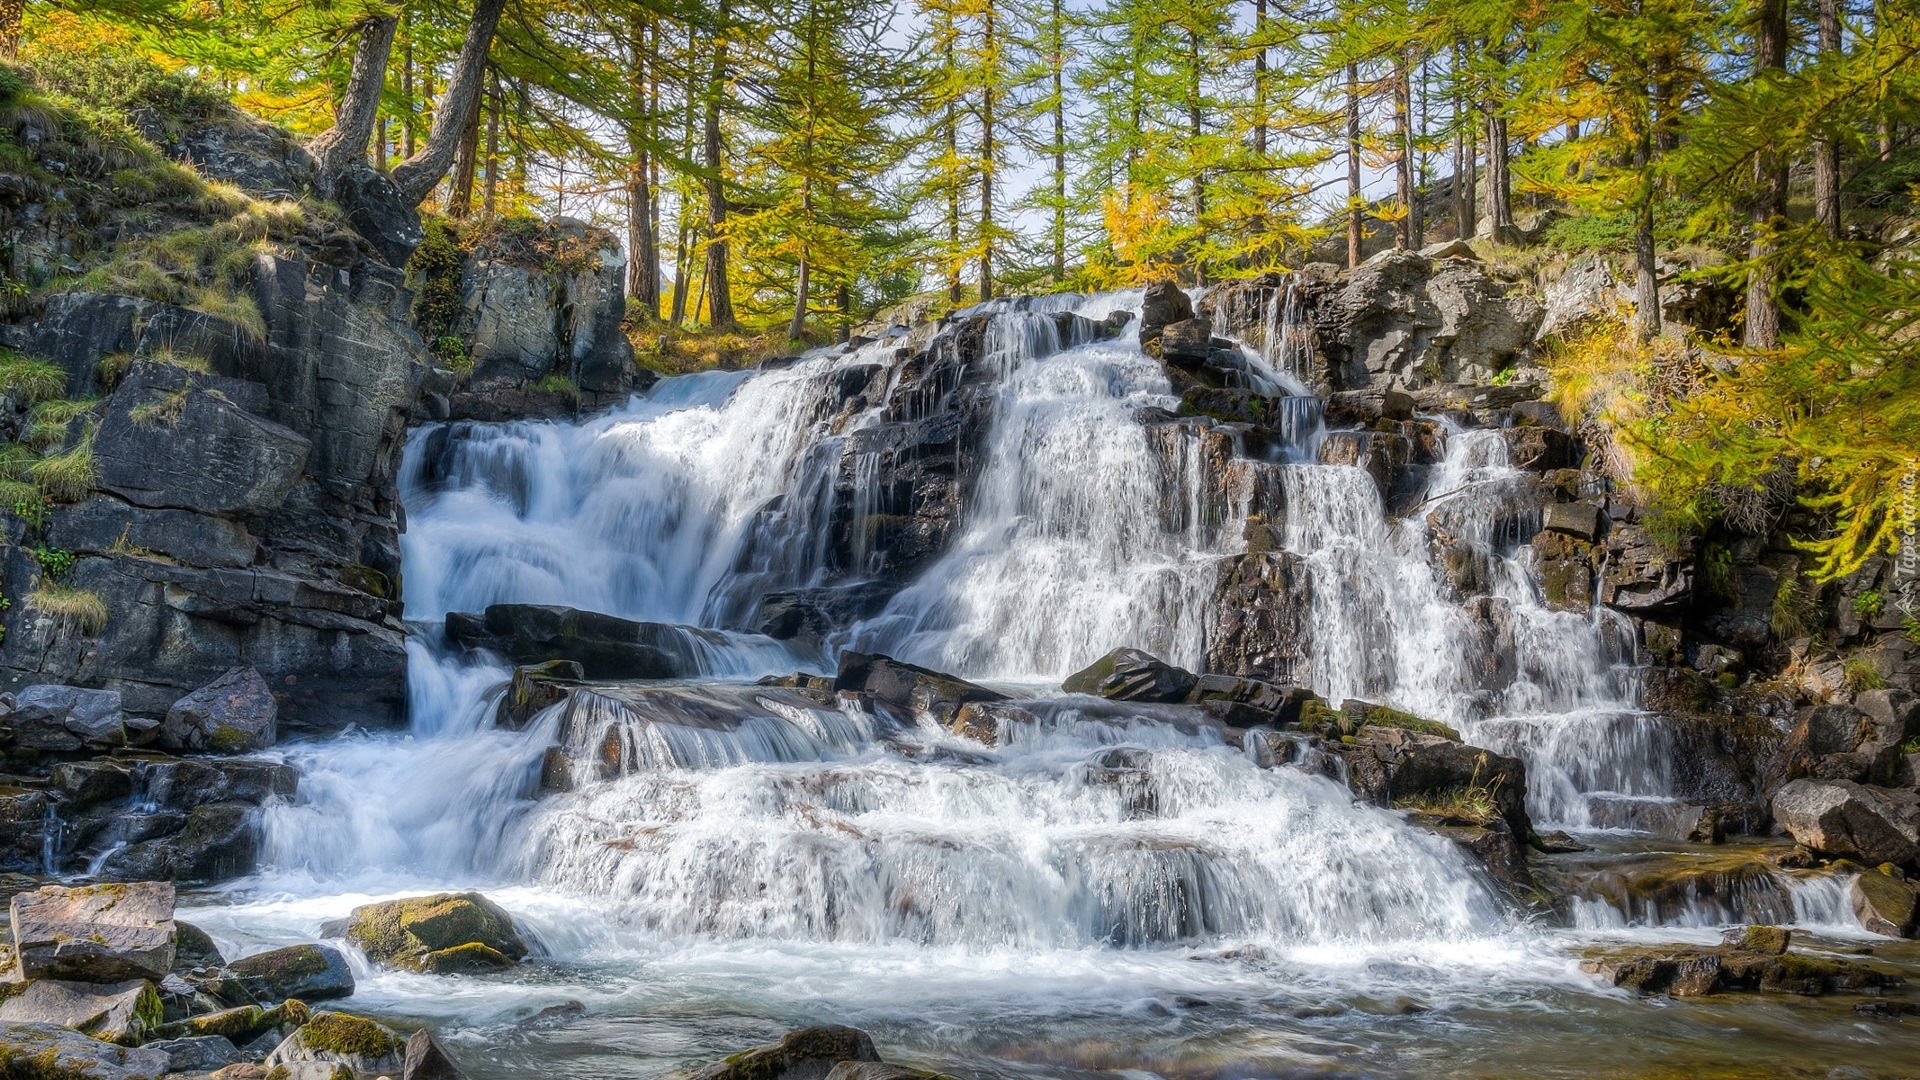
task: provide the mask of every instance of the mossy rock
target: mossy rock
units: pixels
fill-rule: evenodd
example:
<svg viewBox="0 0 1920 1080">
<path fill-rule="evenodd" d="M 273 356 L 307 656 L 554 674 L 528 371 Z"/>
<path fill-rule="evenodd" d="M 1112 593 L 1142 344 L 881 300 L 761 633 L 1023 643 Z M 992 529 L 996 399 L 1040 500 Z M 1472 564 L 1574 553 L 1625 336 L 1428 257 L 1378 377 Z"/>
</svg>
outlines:
<svg viewBox="0 0 1920 1080">
<path fill-rule="evenodd" d="M 1364 702 L 1348 701 L 1343 703 L 1342 712 L 1352 721 L 1361 726 L 1368 725 L 1401 729 L 1456 741 L 1461 741 L 1461 735 L 1457 730 L 1445 724 L 1385 706 Z"/>
<path fill-rule="evenodd" d="M 355 1076 L 402 1075 L 404 1067 L 405 1041 L 394 1031 L 370 1019 L 345 1013 L 319 1012 L 288 1037 L 267 1057 L 268 1069 L 302 1063 L 314 1063 L 343 1067 Z"/>
<path fill-rule="evenodd" d="M 478 965 L 486 958 L 497 957 L 506 963 L 485 968 L 492 971 L 523 959 L 529 951 L 511 916 L 481 894 L 469 892 L 400 899 L 355 908 L 344 932 L 376 963 L 413 970 L 483 970 L 474 966 L 439 968 L 429 966 L 429 955 L 446 954 L 431 962 L 437 965 Z M 462 950 L 462 946 L 483 946 L 486 951 Z"/>
<path fill-rule="evenodd" d="M 417 966 L 420 970 L 437 974 L 472 973 L 499 971 L 513 967 L 517 962 L 488 945 L 478 942 L 471 942 L 450 948 L 434 951 L 420 958 Z"/>
</svg>

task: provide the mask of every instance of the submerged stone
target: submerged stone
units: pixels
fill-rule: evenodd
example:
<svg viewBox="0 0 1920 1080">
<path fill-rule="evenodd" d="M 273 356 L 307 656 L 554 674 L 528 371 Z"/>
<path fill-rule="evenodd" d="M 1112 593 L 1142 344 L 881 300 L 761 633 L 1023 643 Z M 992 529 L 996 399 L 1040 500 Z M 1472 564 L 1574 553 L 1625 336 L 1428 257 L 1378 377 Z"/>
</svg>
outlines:
<svg viewBox="0 0 1920 1080">
<path fill-rule="evenodd" d="M 722 1061 L 697 1070 L 686 1076 L 685 1080 L 822 1080 L 843 1062 L 879 1062 L 880 1058 L 867 1034 L 854 1028 L 839 1026 L 816 1026 L 790 1032 L 776 1042 L 737 1053 Z"/>
</svg>

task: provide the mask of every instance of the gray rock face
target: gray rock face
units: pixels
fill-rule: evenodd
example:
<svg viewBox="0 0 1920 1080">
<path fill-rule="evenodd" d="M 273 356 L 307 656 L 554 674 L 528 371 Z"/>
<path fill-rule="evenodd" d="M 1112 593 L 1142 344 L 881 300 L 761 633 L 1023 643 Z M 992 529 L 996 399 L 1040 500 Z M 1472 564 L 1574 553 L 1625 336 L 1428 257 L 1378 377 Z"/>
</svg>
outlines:
<svg viewBox="0 0 1920 1080">
<path fill-rule="evenodd" d="M 0 1048 L 10 1060 L 30 1061 L 48 1054 L 59 1063 L 63 1077 L 72 1080 L 156 1080 L 171 1069 L 167 1053 L 146 1047 L 132 1048 L 114 1045 L 56 1025 L 43 1023 L 0 1023 Z"/>
<path fill-rule="evenodd" d="M 1602 256 L 1590 255 L 1577 260 L 1567 267 L 1560 276 L 1546 286 L 1543 293 L 1543 313 L 1536 335 L 1539 340 L 1565 334 L 1592 319 L 1614 315 L 1620 308 L 1622 301 L 1631 299 L 1615 276 L 1610 263 Z"/>
<path fill-rule="evenodd" d="M 104 553 L 120 545 L 156 552 L 184 565 L 201 568 L 237 568 L 251 565 L 257 545 L 243 524 L 232 519 L 167 508 L 152 509 L 136 506 L 110 496 L 100 496 L 79 504 L 57 507 L 49 514 L 47 542 L 52 547 L 77 553 Z"/>
<path fill-rule="evenodd" d="M 180 699 L 169 711 L 160 729 L 160 744 L 165 748 L 222 753 L 244 753 L 273 746 L 276 740 L 277 705 L 262 676 L 251 667 L 233 669 L 207 685 Z"/>
<path fill-rule="evenodd" d="M 171 882 L 147 881 L 77 887 L 48 886 L 14 895 L 11 905 L 12 931 L 21 974 L 28 979 L 62 979 L 98 983 L 136 979 L 161 980 L 171 971 L 175 952 L 174 887 Z"/>
<path fill-rule="evenodd" d="M 245 759 L 176 759 L 144 755 L 61 763 L 53 769 L 52 786 L 59 796 L 57 842 L 51 845 L 55 871 L 98 862 L 98 873 L 111 881 L 162 878 L 212 882 L 252 871 L 258 856 L 261 805 L 271 799 L 292 797 L 297 787 L 297 771 L 282 763 Z"/>
<path fill-rule="evenodd" d="M 1207 671 L 1260 679 L 1278 683 L 1290 683 L 1305 661 L 1311 606 L 1310 578 L 1298 555 L 1276 550 L 1222 559 L 1213 624 L 1207 634 Z"/>
<path fill-rule="evenodd" d="M 81 983 L 41 978 L 28 984 L 20 993 L 0 1004 L 0 1022 L 54 1024 L 75 1030 L 102 1041 L 127 1046 L 141 1045 L 161 1011 L 159 997 L 152 983 L 142 979 L 113 984 Z"/>
<path fill-rule="evenodd" d="M 93 637 L 18 604 L 0 616 L 7 632 L 0 654 L 0 687 L 56 682 L 121 691 L 130 714 L 158 717 L 183 695 L 236 667 L 254 666 L 274 693 L 283 726 L 310 731 L 397 722 L 405 710 L 403 635 L 391 584 L 398 576 L 399 509 L 393 482 L 401 442 L 427 368 L 399 273 L 358 255 L 357 241 L 304 258 L 275 255 L 256 263 L 251 290 L 267 325 L 265 341 L 237 324 L 169 305 L 118 297 L 56 297 L 29 336 L 89 388 L 102 355 L 125 352 L 193 357 L 212 374 L 156 362 L 138 362 L 116 392 L 94 444 L 103 496 L 53 513 L 49 538 L 78 556 L 71 584 L 99 595 L 112 615 L 105 630 Z M 1 568 L 8 582 L 29 581 L 37 570 L 28 553 L 7 548 Z"/>
<path fill-rule="evenodd" d="M 173 390 L 151 378 L 151 371 L 135 369 L 115 393 L 96 435 L 94 451 L 99 486 L 138 506 L 180 508 L 208 515 L 261 515 L 275 512 L 285 502 L 306 463 L 311 444 L 297 432 L 240 408 L 226 396 L 191 384 Z"/>
<path fill-rule="evenodd" d="M 1787 784 L 1773 797 L 1772 808 L 1776 822 L 1803 845 L 1829 855 L 1855 859 L 1871 866 L 1887 862 L 1910 869 L 1920 869 L 1920 794 L 1910 790 L 1871 787 L 1850 781 L 1818 781 L 1801 779 Z"/>
<path fill-rule="evenodd" d="M 1413 390 L 1436 383 L 1486 380 L 1506 366 L 1529 345 L 1542 314 L 1538 304 L 1524 296 L 1512 296 L 1477 264 L 1460 258 L 1434 261 L 1409 252 L 1386 251 L 1351 272 L 1343 288 L 1323 303 L 1315 316 L 1317 334 L 1330 362 L 1330 372 L 1336 389 L 1362 389 L 1374 384 Z"/>
<path fill-rule="evenodd" d="M 136 345 L 136 323 L 154 306 L 152 302 L 124 296 L 88 293 L 59 293 L 48 297 L 45 309 L 30 333 L 28 351 L 61 366 L 68 374 L 67 397 L 82 398 L 99 392 L 97 365 L 101 356 L 132 352 Z"/>
<path fill-rule="evenodd" d="M 12 707 L 7 719 L 16 731 L 16 745 L 43 750 L 77 750 L 86 745 L 113 747 L 124 743 L 122 695 L 112 690 L 91 690 L 68 686 L 43 684 L 25 687 L 13 695 Z"/>
<path fill-rule="evenodd" d="M 564 217 L 546 225 L 535 238 L 503 236 L 474 251 L 461 275 L 462 309 L 450 330 L 467 342 L 475 364 L 464 389 L 449 404 L 455 417 L 490 418 L 490 400 L 509 397 L 549 374 L 564 376 L 589 404 L 615 402 L 634 390 L 638 379 L 632 347 L 622 328 L 626 308 L 624 256 L 613 234 Z"/>
</svg>

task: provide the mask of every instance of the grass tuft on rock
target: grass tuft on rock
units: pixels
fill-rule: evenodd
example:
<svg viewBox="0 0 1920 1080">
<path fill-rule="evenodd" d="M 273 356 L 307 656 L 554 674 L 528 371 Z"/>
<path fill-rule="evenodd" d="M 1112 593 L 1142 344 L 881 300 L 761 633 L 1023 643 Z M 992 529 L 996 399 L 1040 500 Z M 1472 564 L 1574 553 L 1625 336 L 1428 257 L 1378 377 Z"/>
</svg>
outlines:
<svg viewBox="0 0 1920 1080">
<path fill-rule="evenodd" d="M 88 636 L 97 634 L 108 625 L 109 614 L 106 604 L 97 594 L 87 590 L 66 585 L 44 584 L 25 597 L 25 604 L 31 609 L 53 618 L 65 626 L 78 629 Z"/>
<path fill-rule="evenodd" d="M 64 398 L 69 376 L 63 369 L 47 361 L 28 358 L 15 353 L 0 353 L 0 388 L 30 406 Z"/>
<path fill-rule="evenodd" d="M 27 474 L 49 500 L 60 502 L 78 502 L 88 497 L 97 478 L 92 445 L 92 430 L 77 445 L 63 453 L 44 458 L 27 467 Z"/>
</svg>

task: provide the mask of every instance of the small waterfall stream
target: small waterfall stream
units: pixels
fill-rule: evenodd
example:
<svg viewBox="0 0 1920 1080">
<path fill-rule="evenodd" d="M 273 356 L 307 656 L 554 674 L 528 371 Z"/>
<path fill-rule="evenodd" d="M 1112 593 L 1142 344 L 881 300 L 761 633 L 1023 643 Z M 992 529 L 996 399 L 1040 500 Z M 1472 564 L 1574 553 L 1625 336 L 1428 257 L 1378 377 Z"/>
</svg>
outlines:
<svg viewBox="0 0 1920 1080">
<path fill-rule="evenodd" d="M 407 734 L 360 733 L 285 750 L 303 772 L 300 801 L 268 810 L 264 872 L 243 901 L 199 915 L 232 937 L 282 932 L 353 898 L 479 884 L 524 917 L 569 972 L 562 991 L 597 1008 L 799 1014 L 819 1007 L 941 1048 L 944 1035 L 915 1028 L 917 1008 L 950 1026 L 1003 1009 L 1056 1029 L 1170 1000 L 1305 1016 L 1341 993 L 1485 1003 L 1488 985 L 1554 994 L 1580 983 L 1569 961 L 1518 919 L 1453 844 L 1353 799 L 1343 784 L 1295 767 L 1265 768 L 1210 729 L 1148 706 L 1097 708 L 1054 691 L 1061 676 L 1124 644 L 1200 669 L 1222 562 L 1247 550 L 1242 526 L 1257 505 L 1284 504 L 1280 549 L 1302 561 L 1312 589 L 1301 680 L 1334 703 L 1362 697 L 1457 725 L 1471 742 L 1527 758 L 1530 808 L 1541 826 L 1588 828 L 1590 795 L 1666 796 L 1660 724 L 1638 713 L 1632 633 L 1612 617 L 1549 610 L 1526 569 L 1538 513 L 1529 475 L 1509 465 L 1499 432 L 1452 429 L 1415 514 L 1389 518 L 1376 479 L 1358 467 L 1315 463 L 1325 430 L 1318 401 L 1304 393 L 1290 298 L 1279 303 L 1252 375 L 1284 391 L 1280 444 L 1252 457 L 1188 422 L 1141 421 L 1178 405 L 1163 368 L 1130 335 L 1099 341 L 1086 329 L 1137 294 L 997 305 L 977 357 L 951 375 L 916 382 L 897 339 L 807 357 L 781 370 L 685 376 L 584 423 L 439 424 L 414 435 L 401 474 L 413 725 Z M 703 679 L 579 694 L 515 732 L 492 726 L 493 707 L 510 670 L 448 649 L 438 627 L 448 614 L 503 602 L 549 603 L 707 629 Z M 880 573 L 879 523 L 900 512 L 876 439 L 891 422 L 935 422 L 969 380 L 984 380 L 991 417 L 961 519 L 943 551 L 879 608 L 817 643 L 778 641 L 744 629 L 763 598 L 782 590 L 859 586 Z M 1014 691 L 1030 714 L 988 750 L 932 726 L 750 680 L 796 670 L 830 671 L 839 649 L 885 653 Z M 475 987 L 461 1004 L 407 976 L 366 971 L 370 1000 L 483 1025 L 512 1022 L 519 1004 Z M 1485 589 L 1462 598 L 1434 567 L 1440 532 L 1471 549 Z M 574 750 L 571 792 L 541 792 L 548 746 Z M 1636 917 L 1597 899 L 1574 912 L 1579 926 L 1606 929 Z M 681 995 L 672 1004 L 632 987 L 638 972 Z M 1825 921 L 1831 897 L 1794 899 Z"/>
</svg>

